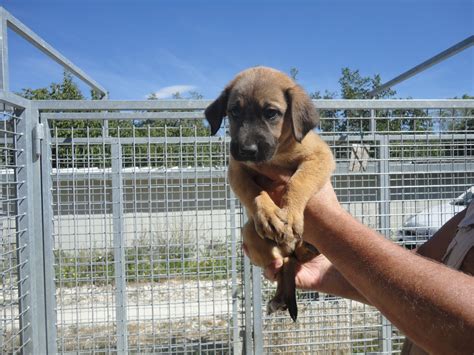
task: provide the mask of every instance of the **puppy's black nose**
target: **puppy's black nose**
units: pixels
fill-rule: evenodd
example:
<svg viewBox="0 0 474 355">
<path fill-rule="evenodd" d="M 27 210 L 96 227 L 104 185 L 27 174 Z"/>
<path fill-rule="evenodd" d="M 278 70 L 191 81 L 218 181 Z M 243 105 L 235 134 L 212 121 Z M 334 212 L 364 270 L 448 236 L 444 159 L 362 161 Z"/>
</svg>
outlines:
<svg viewBox="0 0 474 355">
<path fill-rule="evenodd" d="M 241 157 L 251 159 L 256 157 L 258 150 L 258 148 L 256 144 L 250 144 L 252 145 L 244 146 L 245 147 L 240 146 L 239 148 L 239 152 Z"/>
</svg>

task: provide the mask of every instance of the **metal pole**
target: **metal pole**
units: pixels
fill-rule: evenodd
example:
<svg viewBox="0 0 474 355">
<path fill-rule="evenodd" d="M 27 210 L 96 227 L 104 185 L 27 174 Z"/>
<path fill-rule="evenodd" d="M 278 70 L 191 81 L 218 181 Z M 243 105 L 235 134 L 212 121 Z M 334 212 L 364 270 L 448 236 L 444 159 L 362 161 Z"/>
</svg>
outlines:
<svg viewBox="0 0 474 355">
<path fill-rule="evenodd" d="M 263 354 L 263 331 L 262 310 L 262 306 L 261 273 L 262 273 L 260 268 L 252 265 L 252 286 L 253 308 L 253 332 L 254 354 Z"/>
<path fill-rule="evenodd" d="M 244 299 L 245 321 L 245 354 L 250 355 L 254 353 L 253 348 L 253 342 L 252 319 L 252 267 L 248 258 L 249 257 L 244 256 L 243 262 L 244 270 L 243 280 L 244 286 Z M 247 223 L 247 217 L 245 213 L 243 215 L 243 224 Z"/>
<path fill-rule="evenodd" d="M 114 261 L 116 308 L 117 353 L 121 354 L 126 354 L 128 350 L 127 317 L 127 310 L 126 306 L 127 302 L 125 264 L 125 247 L 123 237 L 123 203 L 122 170 L 122 157 L 120 137 L 117 142 L 111 145 L 112 165 L 112 187 L 113 231 Z"/>
<path fill-rule="evenodd" d="M 443 61 L 452 56 L 474 45 L 474 35 L 473 35 L 460 42 L 440 53 L 436 55 L 416 66 L 403 73 L 368 93 L 368 97 L 373 97 L 378 93 L 391 87 L 401 82 L 406 80 L 415 75 L 433 66 L 438 63 Z"/>
<path fill-rule="evenodd" d="M 18 263 L 19 291 L 19 306 L 22 352 L 26 354 L 33 353 L 47 353 L 47 341 L 45 307 L 45 298 L 43 264 L 42 205 L 41 194 L 36 193 L 41 190 L 41 179 L 40 160 L 34 153 L 34 145 L 32 133 L 38 123 L 38 116 L 28 108 L 22 112 L 16 128 L 19 133 L 15 142 L 15 148 L 19 150 L 16 160 L 16 181 L 21 181 L 17 189 L 17 207 L 18 211 L 17 226 Z"/>
<path fill-rule="evenodd" d="M 233 354 L 242 354 L 242 343 L 239 332 L 238 302 L 237 267 L 237 222 L 236 224 L 237 211 L 235 205 L 235 196 L 231 189 L 229 188 L 230 221 L 231 243 L 231 265 L 232 293 L 232 332 Z"/>
<path fill-rule="evenodd" d="M 43 215 L 42 219 L 43 225 L 43 246 L 44 264 L 45 312 L 46 322 L 45 327 L 47 338 L 47 350 L 49 354 L 57 354 L 56 305 L 56 296 L 54 264 L 55 260 L 54 256 L 53 222 L 51 174 L 51 151 L 50 147 L 51 141 L 51 137 L 47 121 L 43 122 L 44 137 L 41 143 L 41 151 L 42 197 Z M 37 109 L 34 114 L 39 115 Z"/>
<path fill-rule="evenodd" d="M 4 9 L 0 7 L 0 67 L 0 89 L 7 91 L 9 90 L 9 76 L 8 55 L 8 35 L 7 33 L 8 27 Z"/>
<path fill-rule="evenodd" d="M 390 187 L 389 162 L 390 158 L 389 145 L 389 137 L 386 135 L 381 135 L 379 140 L 380 144 L 380 202 L 380 224 L 381 232 L 386 238 L 390 238 Z M 381 317 L 382 335 L 382 348 L 384 354 L 392 354 L 392 325 L 386 317 L 382 315 Z"/>
<path fill-rule="evenodd" d="M 94 90 L 100 92 L 105 95 L 107 95 L 107 90 L 70 61 L 30 29 L 12 15 L 2 7 L 0 7 L 2 22 L 2 27 L 5 26 L 5 33 L 7 27 L 15 32 L 59 64 L 66 70 L 74 75 L 85 83 Z"/>
</svg>

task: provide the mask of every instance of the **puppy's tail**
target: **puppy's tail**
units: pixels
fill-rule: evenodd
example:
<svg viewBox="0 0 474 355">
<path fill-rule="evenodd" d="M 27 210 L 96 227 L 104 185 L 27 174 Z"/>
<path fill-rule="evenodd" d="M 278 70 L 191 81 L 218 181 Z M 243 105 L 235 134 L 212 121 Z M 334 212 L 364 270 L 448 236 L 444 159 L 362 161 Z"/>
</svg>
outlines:
<svg viewBox="0 0 474 355">
<path fill-rule="evenodd" d="M 275 296 L 270 300 L 267 306 L 267 314 L 269 315 L 278 310 L 288 310 L 293 321 L 296 321 L 298 312 L 296 298 L 296 287 L 295 283 L 296 265 L 296 260 L 292 257 L 287 257 L 283 259 L 283 265 L 277 277 L 277 288 Z"/>
</svg>

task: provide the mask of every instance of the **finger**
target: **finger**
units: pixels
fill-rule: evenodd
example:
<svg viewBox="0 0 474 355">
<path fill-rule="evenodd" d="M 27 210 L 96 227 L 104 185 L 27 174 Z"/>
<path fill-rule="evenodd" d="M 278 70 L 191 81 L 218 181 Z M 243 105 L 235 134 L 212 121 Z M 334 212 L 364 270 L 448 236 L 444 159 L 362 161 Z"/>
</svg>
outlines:
<svg viewBox="0 0 474 355">
<path fill-rule="evenodd" d="M 277 259 L 273 261 L 264 269 L 264 277 L 271 281 L 275 281 L 276 280 L 276 276 L 280 270 L 283 264 L 283 260 L 281 259 Z"/>
<path fill-rule="evenodd" d="M 265 278 L 271 281 L 275 281 L 276 276 L 275 275 L 270 269 L 271 268 L 265 268 L 263 274 Z"/>
</svg>

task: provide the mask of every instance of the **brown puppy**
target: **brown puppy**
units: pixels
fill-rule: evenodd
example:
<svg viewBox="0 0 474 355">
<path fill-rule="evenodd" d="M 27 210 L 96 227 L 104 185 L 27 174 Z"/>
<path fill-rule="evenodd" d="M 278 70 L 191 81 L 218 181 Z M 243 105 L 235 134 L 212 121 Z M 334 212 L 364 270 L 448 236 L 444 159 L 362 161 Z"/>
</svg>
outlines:
<svg viewBox="0 0 474 355">
<path fill-rule="evenodd" d="M 218 98 L 206 109 L 205 115 L 211 127 L 211 133 L 216 134 L 220 127 L 223 117 L 227 116 L 229 120 L 231 141 L 230 146 L 231 158 L 229 164 L 229 181 L 233 190 L 247 210 L 248 221 L 243 229 L 243 241 L 245 250 L 252 263 L 263 268 L 267 266 L 276 259 L 283 259 L 282 270 L 277 277 L 278 284 L 276 294 L 268 305 L 268 313 L 278 310 L 288 309 L 293 320 L 297 318 L 297 310 L 295 290 L 295 258 L 302 262 L 309 261 L 318 251 L 302 241 L 304 225 L 304 211 L 309 198 L 327 182 L 335 166 L 330 148 L 312 130 L 320 121 L 313 104 L 304 90 L 285 74 L 271 68 L 255 67 L 242 72 L 233 79 Z M 287 169 L 294 171 L 279 207 L 254 181 L 260 167 L 265 165 Z"/>
</svg>

